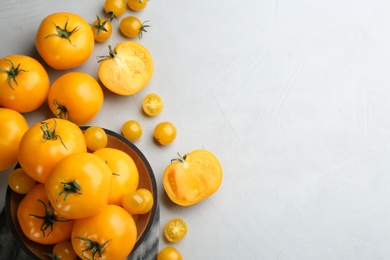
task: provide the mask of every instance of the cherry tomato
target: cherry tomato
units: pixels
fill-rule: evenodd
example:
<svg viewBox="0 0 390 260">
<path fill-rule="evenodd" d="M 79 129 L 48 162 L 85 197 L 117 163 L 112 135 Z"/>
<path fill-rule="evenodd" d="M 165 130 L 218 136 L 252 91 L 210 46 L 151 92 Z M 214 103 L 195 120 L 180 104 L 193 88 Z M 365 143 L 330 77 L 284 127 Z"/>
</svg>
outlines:
<svg viewBox="0 0 390 260">
<path fill-rule="evenodd" d="M 72 246 L 72 243 L 68 240 L 64 241 L 62 241 L 54 245 L 53 250 L 52 248 L 52 253 L 46 254 L 44 255 L 48 255 L 52 260 L 75 260 L 77 259 L 77 255 L 74 250 Z"/>
<path fill-rule="evenodd" d="M 162 145 L 167 145 L 171 143 L 175 140 L 177 133 L 176 127 L 170 122 L 162 122 L 157 125 L 156 126 L 154 130 L 154 137 L 156 140 L 156 141 Z"/>
<path fill-rule="evenodd" d="M 48 94 L 48 104 L 53 114 L 60 118 L 69 120 L 78 125 L 81 125 L 90 122 L 99 112 L 103 104 L 104 99 L 104 95 L 100 85 L 93 77 L 86 73 L 80 72 L 69 72 L 62 75 L 53 82 Z"/>
<path fill-rule="evenodd" d="M 112 26 L 111 22 L 107 19 L 98 17 L 97 15 L 97 19 L 93 22 L 92 26 L 92 30 L 95 38 L 95 41 L 100 42 L 104 42 L 108 40 L 111 36 L 112 32 Z"/>
<path fill-rule="evenodd" d="M 83 133 L 77 125 L 67 120 L 51 118 L 37 123 L 30 127 L 23 136 L 20 142 L 18 154 L 19 163 L 27 174 L 38 182 L 45 183 L 47 177 L 54 166 L 63 158 L 71 154 L 83 152 L 87 151 L 85 140 Z"/>
<path fill-rule="evenodd" d="M 20 203 L 17 210 L 17 217 L 21 228 L 26 237 L 35 242 L 43 244 L 55 244 L 61 241 L 69 240 L 70 239 L 74 221 L 69 219 L 65 219 L 59 216 L 50 203 L 46 194 L 45 186 L 42 184 L 37 184 L 27 193 Z"/>
<path fill-rule="evenodd" d="M 29 127 L 27 122 L 23 115 L 13 109 L 3 108 L 0 107 L 0 157 L 0 171 L 6 170 L 17 163 L 18 159 L 18 155 L 19 145 L 22 137 Z"/>
<path fill-rule="evenodd" d="M 144 32 L 147 32 L 146 28 L 151 26 L 146 24 L 146 20 L 145 22 L 140 22 L 142 21 L 138 18 L 134 16 L 127 16 L 120 21 L 120 30 L 125 36 L 130 38 L 134 38 L 139 37 L 137 38 L 142 38 Z"/>
<path fill-rule="evenodd" d="M 22 168 L 16 168 L 9 174 L 8 179 L 8 184 L 11 189 L 16 192 L 20 194 L 26 194 L 36 185 L 36 181 L 28 175 L 25 172 Z"/>
<path fill-rule="evenodd" d="M 136 214 L 140 214 L 144 211 L 145 207 L 147 204 L 147 198 L 141 192 L 135 191 L 134 192 L 130 192 L 123 195 L 122 200 L 122 207 L 128 212 L 133 215 Z"/>
<path fill-rule="evenodd" d="M 74 225 L 71 239 L 73 247 L 77 254 L 82 259 L 107 259 L 124 260 L 131 252 L 136 242 L 137 236 L 137 227 L 131 215 L 126 210 L 119 206 L 115 205 L 107 205 L 104 209 L 90 217 L 80 219 L 76 220 Z"/>
<path fill-rule="evenodd" d="M 109 45 L 109 56 L 104 57 L 100 57 L 98 73 L 99 78 L 105 87 L 111 91 L 117 94 L 126 96 L 135 94 L 145 87 L 152 77 L 154 69 L 152 58 L 148 50 L 142 44 L 132 41 L 126 41 L 119 44 L 113 49 Z"/>
<path fill-rule="evenodd" d="M 163 104 L 162 99 L 159 95 L 151 93 L 151 94 L 146 95 L 143 99 L 142 106 L 143 110 L 147 115 L 152 116 L 156 116 L 161 113 L 161 112 L 163 108 Z"/>
<path fill-rule="evenodd" d="M 170 220 L 166 223 L 166 224 L 164 228 L 164 235 L 166 239 L 170 242 L 176 242 L 184 238 L 187 233 L 188 228 L 184 220 L 180 218 L 175 218 Z"/>
<path fill-rule="evenodd" d="M 169 246 L 163 249 L 158 253 L 157 260 L 183 260 L 181 252 L 177 249 L 177 248 Z"/>
<path fill-rule="evenodd" d="M 48 197 L 54 209 L 63 217 L 71 219 L 75 219 L 84 218 L 95 214 L 100 211 L 108 204 L 110 188 L 111 188 L 112 174 L 110 169 L 107 164 L 96 155 L 87 152 L 83 152 L 66 156 L 55 165 L 46 180 L 45 186 Z"/>
<path fill-rule="evenodd" d="M 145 8 L 148 2 L 148 0 L 128 0 L 127 3 L 128 6 L 131 10 L 136 11 L 140 11 Z"/>
<path fill-rule="evenodd" d="M 64 70 L 77 67 L 85 63 L 92 54 L 94 47 L 94 35 L 87 21 L 77 14 L 66 12 L 52 13 L 41 21 L 36 35 L 35 44 L 38 52 L 45 62 L 51 67 L 58 70 Z"/>
<path fill-rule="evenodd" d="M 144 208 L 137 214 L 145 214 L 149 212 L 152 208 L 154 204 L 153 194 L 147 189 L 145 188 L 140 188 L 136 190 L 136 191 L 142 194 L 143 194 L 146 199 L 146 204 Z"/>
<path fill-rule="evenodd" d="M 124 123 L 122 127 L 122 135 L 128 139 L 129 140 L 133 142 L 137 140 L 141 137 L 142 133 L 142 128 L 139 122 L 135 120 L 129 120 Z"/>
<path fill-rule="evenodd" d="M 86 143 L 88 149 L 92 151 L 95 151 L 102 148 L 105 148 L 108 142 L 108 137 L 104 129 L 100 127 L 96 126 L 90 126 L 84 131 L 84 135 Z"/>
<path fill-rule="evenodd" d="M 132 158 L 126 153 L 118 149 L 114 148 L 108 147 L 96 150 L 93 154 L 98 157 L 108 165 L 112 173 L 112 178 L 110 191 L 109 198 L 109 204 L 121 205 L 123 195 L 129 192 L 135 191 L 137 189 L 139 182 L 139 175 L 138 170 Z"/>
<path fill-rule="evenodd" d="M 112 20 L 115 18 L 119 17 L 124 14 L 124 13 L 126 10 L 126 1 L 124 0 L 106 0 L 104 4 L 104 9 L 109 19 Z"/>
<path fill-rule="evenodd" d="M 31 57 L 23 55 L 11 55 L 0 59 L 0 106 L 13 109 L 21 113 L 31 112 L 39 108 L 45 101 L 49 90 L 50 84 L 49 77 L 45 69 L 39 61 Z"/>
<path fill-rule="evenodd" d="M 183 156 L 179 156 L 171 161 L 164 171 L 163 178 L 163 186 L 169 198 L 175 203 L 182 206 L 188 206 L 197 203 L 210 196 L 217 191 L 221 184 L 222 180 L 222 168 L 220 163 L 215 155 L 209 151 L 201 149 L 195 150 Z"/>
</svg>

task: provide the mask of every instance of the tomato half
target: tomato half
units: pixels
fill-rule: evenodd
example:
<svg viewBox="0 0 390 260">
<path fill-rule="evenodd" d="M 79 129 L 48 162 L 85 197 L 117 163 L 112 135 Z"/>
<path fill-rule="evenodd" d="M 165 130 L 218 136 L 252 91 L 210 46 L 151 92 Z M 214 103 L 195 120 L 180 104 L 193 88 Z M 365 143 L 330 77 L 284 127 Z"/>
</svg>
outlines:
<svg viewBox="0 0 390 260">
<path fill-rule="evenodd" d="M 158 95 L 153 93 L 149 93 L 151 94 L 147 94 L 143 99 L 142 106 L 144 112 L 149 116 L 156 116 L 161 113 L 161 112 L 163 108 L 163 103 L 162 98 Z"/>
<path fill-rule="evenodd" d="M 39 108 L 45 102 L 50 85 L 49 77 L 45 69 L 39 61 L 31 57 L 23 55 L 11 55 L 0 59 L 0 106 L 13 109 L 21 113 L 31 112 Z"/>
<path fill-rule="evenodd" d="M 3 108 L 0 107 L 0 157 L 0 171 L 6 170 L 18 162 L 18 155 L 19 145 L 22 137 L 29 127 L 27 122 L 23 115 L 13 109 Z"/>
<path fill-rule="evenodd" d="M 99 78 L 105 87 L 111 91 L 117 94 L 126 96 L 135 94 L 144 88 L 151 79 L 154 71 L 154 67 L 151 55 L 145 47 L 139 43 L 132 41 L 126 41 L 119 44 L 113 49 L 109 46 L 110 51 L 109 56 L 101 57 L 98 72 Z"/>
<path fill-rule="evenodd" d="M 94 35 L 88 22 L 82 17 L 76 14 L 67 12 L 52 13 L 41 21 L 36 35 L 35 44 L 38 52 L 45 62 L 51 67 L 58 70 L 62 70 L 74 68 L 79 66 L 86 62 L 93 52 L 94 46 Z"/>
<path fill-rule="evenodd" d="M 216 156 L 208 150 L 199 149 L 174 159 L 172 161 L 166 168 L 163 175 L 163 186 L 169 198 L 175 203 L 182 206 L 188 206 L 197 203 L 210 196 L 217 191 L 221 184 L 223 175 L 222 171 L 222 167 Z"/>
<path fill-rule="evenodd" d="M 81 259 L 107 259 L 124 260 L 131 252 L 136 242 L 137 234 L 137 230 L 135 222 L 129 213 L 121 207 L 116 205 L 108 205 L 100 212 L 90 217 L 76 220 L 73 229 L 71 241 L 74 249 Z"/>
<path fill-rule="evenodd" d="M 132 158 L 126 153 L 118 149 L 114 148 L 107 147 L 100 149 L 96 150 L 93 154 L 98 157 L 108 165 L 111 171 L 112 180 L 111 183 L 111 187 L 109 197 L 109 204 L 121 205 L 123 195 L 129 192 L 133 192 L 137 189 L 139 182 L 139 175 L 138 170 Z"/>
<path fill-rule="evenodd" d="M 50 203 L 46 194 L 45 186 L 42 184 L 37 184 L 29 191 L 19 204 L 17 211 L 17 217 L 21 228 L 26 237 L 35 242 L 43 244 L 55 244 L 61 241 L 69 240 L 71 236 L 71 232 L 73 227 L 74 222 L 73 220 L 65 219 L 58 215 Z"/>
<path fill-rule="evenodd" d="M 186 223 L 183 219 L 179 218 L 176 218 L 169 220 L 166 224 L 164 228 L 164 235 L 166 239 L 170 242 L 176 242 L 184 238 L 187 233 L 188 228 Z"/>
<path fill-rule="evenodd" d="M 69 120 L 78 125 L 86 124 L 92 120 L 99 112 L 103 104 L 104 98 L 103 90 L 97 80 L 88 74 L 81 72 L 68 72 L 55 80 L 52 85 L 48 93 L 48 104 L 53 114 L 60 118 Z"/>
<path fill-rule="evenodd" d="M 71 154 L 87 151 L 85 139 L 82 131 L 77 125 L 67 120 L 51 118 L 35 124 L 28 129 L 21 139 L 19 146 L 18 155 L 19 162 L 21 166 L 28 175 L 37 181 L 43 183 L 45 182 L 47 177 L 54 166 L 58 162 L 63 158 Z"/>
<path fill-rule="evenodd" d="M 54 208 L 61 216 L 71 219 L 77 219 L 87 217 L 95 214 L 103 209 L 108 203 L 109 195 L 111 184 L 112 174 L 110 169 L 104 161 L 94 154 L 84 152 L 67 156 L 58 162 L 53 168 L 46 180 L 45 186 L 48 197 Z"/>
</svg>

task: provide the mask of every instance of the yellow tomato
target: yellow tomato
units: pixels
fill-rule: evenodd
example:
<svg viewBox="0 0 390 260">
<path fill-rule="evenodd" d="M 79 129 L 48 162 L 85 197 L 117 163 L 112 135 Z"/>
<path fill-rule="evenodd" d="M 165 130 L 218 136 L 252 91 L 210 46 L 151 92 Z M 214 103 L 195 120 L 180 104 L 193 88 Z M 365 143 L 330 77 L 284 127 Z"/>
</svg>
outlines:
<svg viewBox="0 0 390 260">
<path fill-rule="evenodd" d="M 55 69 L 62 70 L 74 68 L 79 66 L 86 62 L 92 53 L 94 48 L 94 36 L 89 24 L 86 20 L 77 14 L 66 12 L 52 13 L 41 21 L 36 35 L 35 44 L 38 52 L 45 62 L 51 67 Z"/>
<path fill-rule="evenodd" d="M 184 238 L 187 233 L 188 228 L 186 223 L 183 219 L 179 218 L 176 218 L 169 220 L 166 224 L 164 228 L 164 235 L 166 239 L 170 242 L 176 242 Z"/>
<path fill-rule="evenodd" d="M 25 172 L 22 168 L 16 168 L 9 174 L 8 179 L 8 184 L 11 189 L 16 192 L 20 194 L 26 194 L 36 185 L 36 181 L 28 175 Z"/>
<path fill-rule="evenodd" d="M 27 122 L 23 115 L 16 111 L 11 109 L 5 108 L 0 108 L 0 168 L 0 172 L 9 168 L 13 165 L 17 163 L 18 159 L 18 155 L 19 145 L 22 137 L 29 127 Z"/>
<path fill-rule="evenodd" d="M 156 116 L 161 113 L 161 112 L 163 108 L 163 103 L 162 99 L 159 95 L 152 93 L 150 93 L 143 98 L 142 107 L 144 112 L 149 116 Z"/>
<path fill-rule="evenodd" d="M 209 151 L 201 149 L 199 149 L 174 159 L 172 161 L 166 168 L 163 175 L 163 186 L 169 198 L 175 203 L 182 206 L 188 206 L 199 202 L 215 193 L 221 185 L 222 179 L 222 167 L 219 161 L 215 155 Z"/>
<path fill-rule="evenodd" d="M 101 18 L 97 16 L 97 19 L 93 22 L 92 26 L 92 30 L 94 34 L 95 38 L 95 41 L 100 42 L 104 42 L 108 40 L 111 36 L 112 32 L 112 26 L 110 21 L 104 18 Z"/>
<path fill-rule="evenodd" d="M 150 26 L 145 23 L 147 22 L 140 22 L 142 21 L 138 18 L 134 16 L 127 16 L 120 21 L 120 30 L 124 36 L 131 38 L 135 38 L 137 37 L 142 38 L 143 32 L 147 32 L 146 28 Z"/>
<path fill-rule="evenodd" d="M 175 140 L 177 133 L 176 127 L 170 122 L 162 122 L 158 124 L 157 124 L 154 130 L 154 137 L 157 142 L 162 145 L 167 145 L 171 143 Z"/>
<path fill-rule="evenodd" d="M 129 140 L 133 142 L 137 140 L 141 137 L 142 133 L 142 128 L 139 122 L 135 120 L 129 120 L 124 123 L 122 127 L 122 135 L 128 139 Z"/>
<path fill-rule="evenodd" d="M 174 247 L 168 246 L 163 249 L 158 253 L 157 260 L 182 260 L 183 258 L 181 253 L 178 249 Z"/>
<path fill-rule="evenodd" d="M 128 6 L 131 10 L 136 11 L 140 11 L 145 8 L 148 2 L 148 0 L 128 0 L 127 3 Z"/>
<path fill-rule="evenodd" d="M 105 148 L 108 142 L 108 137 L 104 129 L 100 127 L 96 126 L 90 126 L 84 131 L 84 135 L 86 143 L 88 149 L 92 151 L 95 151 L 102 148 Z"/>
<path fill-rule="evenodd" d="M 135 94 L 144 88 L 151 79 L 153 74 L 154 67 L 151 55 L 145 47 L 139 43 L 132 41 L 126 41 L 119 44 L 113 49 L 109 45 L 110 55 L 105 57 L 101 57 L 98 72 L 99 78 L 105 87 L 111 91 L 117 94 L 126 96 Z"/>
</svg>

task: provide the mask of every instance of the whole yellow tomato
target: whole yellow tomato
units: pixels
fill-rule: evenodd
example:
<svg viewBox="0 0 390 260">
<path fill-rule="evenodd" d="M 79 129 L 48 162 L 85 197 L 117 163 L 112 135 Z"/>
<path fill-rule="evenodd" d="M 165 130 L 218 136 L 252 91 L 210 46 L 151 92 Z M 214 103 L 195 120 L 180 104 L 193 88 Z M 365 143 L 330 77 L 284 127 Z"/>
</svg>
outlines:
<svg viewBox="0 0 390 260">
<path fill-rule="evenodd" d="M 115 205 L 108 205 L 98 213 L 90 217 L 79 219 L 76 220 L 73 228 L 71 241 L 75 251 L 81 259 L 106 259 L 124 260 L 131 252 L 136 242 L 137 236 L 137 230 L 136 225 L 131 215 L 126 210 L 119 206 Z"/>
<path fill-rule="evenodd" d="M 97 150 L 93 153 L 107 163 L 111 170 L 112 174 L 112 179 L 110 192 L 109 199 L 109 204 L 121 205 L 123 195 L 129 192 L 133 192 L 137 189 L 139 182 L 139 175 L 138 170 L 132 158 L 126 153 L 118 149 L 106 147 Z"/>
<path fill-rule="evenodd" d="M 85 152 L 70 155 L 59 161 L 53 168 L 46 180 L 45 186 L 48 197 L 54 208 L 61 216 L 71 219 L 77 219 L 91 216 L 102 210 L 108 203 L 109 195 L 112 179 L 112 174 L 110 169 L 106 163 L 97 156 L 91 153 Z"/>
<path fill-rule="evenodd" d="M 51 67 L 58 70 L 62 70 L 74 68 L 79 66 L 86 62 L 92 53 L 94 48 L 94 35 L 88 22 L 83 18 L 77 14 L 66 12 L 52 13 L 41 21 L 36 35 L 35 44 L 38 52 L 45 62 Z"/>
<path fill-rule="evenodd" d="M 23 55 L 11 55 L 0 59 L 0 106 L 10 108 L 22 113 L 30 112 L 40 107 L 46 99 L 50 84 L 49 77 L 45 69 L 39 61 L 31 57 Z"/>
<path fill-rule="evenodd" d="M 188 206 L 197 203 L 210 196 L 217 191 L 222 181 L 222 167 L 216 156 L 208 150 L 199 149 L 174 159 L 172 161 L 166 168 L 163 175 L 163 186 L 169 198 L 175 203 L 182 206 Z"/>
<path fill-rule="evenodd" d="M 143 10 L 146 6 L 148 2 L 148 0 L 128 0 L 127 3 L 128 7 L 132 10 L 135 11 L 139 11 Z"/>
<path fill-rule="evenodd" d="M 98 72 L 99 78 L 105 87 L 111 91 L 117 94 L 126 96 L 135 94 L 144 88 L 150 80 L 152 78 L 154 67 L 151 55 L 145 47 L 139 43 L 132 41 L 126 41 L 119 44 L 113 49 L 109 45 L 110 55 L 105 57 L 101 57 Z"/>
<path fill-rule="evenodd" d="M 27 130 L 21 139 L 19 146 L 18 157 L 20 165 L 30 177 L 41 183 L 45 183 L 47 177 L 54 166 L 57 163 L 63 158 L 74 153 L 86 152 L 87 151 L 85 139 L 82 131 L 77 125 L 67 120 L 51 118 L 46 120 L 36 123 Z"/>
<path fill-rule="evenodd" d="M 11 109 L 5 108 L 0 108 L 0 168 L 0 172 L 9 168 L 13 165 L 17 163 L 18 157 L 19 144 L 22 137 L 29 127 L 27 122 L 23 115 L 16 111 Z"/>
<path fill-rule="evenodd" d="M 84 124 L 92 120 L 99 112 L 103 104 L 104 98 L 103 90 L 98 82 L 93 77 L 86 73 L 80 72 L 68 72 L 56 79 L 53 83 L 48 93 L 48 104 L 51 110 L 57 117 L 69 120 L 78 125 Z"/>
<path fill-rule="evenodd" d="M 111 36 L 112 32 L 112 27 L 111 22 L 107 19 L 98 17 L 97 15 L 97 19 L 93 22 L 92 26 L 92 30 L 94 34 L 95 38 L 95 41 L 100 42 L 104 42 L 108 40 Z"/>
</svg>

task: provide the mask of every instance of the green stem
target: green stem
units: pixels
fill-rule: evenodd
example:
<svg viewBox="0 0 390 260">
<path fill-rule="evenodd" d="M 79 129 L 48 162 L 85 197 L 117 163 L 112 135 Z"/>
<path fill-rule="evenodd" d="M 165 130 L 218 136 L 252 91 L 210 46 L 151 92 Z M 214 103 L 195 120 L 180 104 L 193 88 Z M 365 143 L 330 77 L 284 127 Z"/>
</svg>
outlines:
<svg viewBox="0 0 390 260">
<path fill-rule="evenodd" d="M 90 239 L 78 237 L 75 237 L 75 239 L 77 239 L 81 240 L 85 242 L 86 249 L 82 250 L 82 256 L 87 260 L 95 260 L 95 254 L 98 253 L 99 257 L 100 258 L 101 258 L 106 248 L 107 243 L 108 243 L 113 240 L 111 239 L 109 240 L 104 243 L 105 244 L 100 245 L 98 242 L 90 240 Z M 87 251 L 91 251 L 92 253 L 92 259 L 91 259 L 84 255 L 84 253 Z"/>
<path fill-rule="evenodd" d="M 46 38 L 53 36 L 62 38 L 66 39 L 72 44 L 70 37 L 81 28 L 78 26 L 77 26 L 72 30 L 70 31 L 67 29 L 69 18 L 68 18 L 64 26 L 64 28 L 59 27 L 61 26 L 56 25 L 57 35 L 56 33 L 50 34 L 45 37 Z"/>
<path fill-rule="evenodd" d="M 60 191 L 57 196 L 57 200 L 63 194 L 65 194 L 63 200 L 66 201 L 68 195 L 71 194 L 82 194 L 81 192 L 82 188 L 81 187 L 76 181 L 71 181 L 73 182 L 61 182 L 61 183 L 63 186 L 63 190 Z"/>
<path fill-rule="evenodd" d="M 57 135 L 56 132 L 57 123 L 54 119 L 54 125 L 53 130 L 50 130 L 49 124 L 46 122 L 41 122 L 41 126 L 40 128 L 42 132 L 43 137 L 43 141 L 51 140 L 54 141 L 58 139 L 60 139 L 61 142 L 63 146 L 67 149 L 67 148 L 61 137 L 62 136 Z"/>
<path fill-rule="evenodd" d="M 12 61 L 8 59 L 4 59 L 10 63 L 11 66 L 12 67 L 7 70 L 3 68 L 0 68 L 0 71 L 2 71 L 6 73 L 8 77 L 7 79 L 9 87 L 10 86 L 14 91 L 13 82 L 16 86 L 16 87 L 18 86 L 18 82 L 17 82 L 16 78 L 20 72 L 27 72 L 26 70 L 20 69 L 20 63 L 15 67 Z"/>
</svg>

